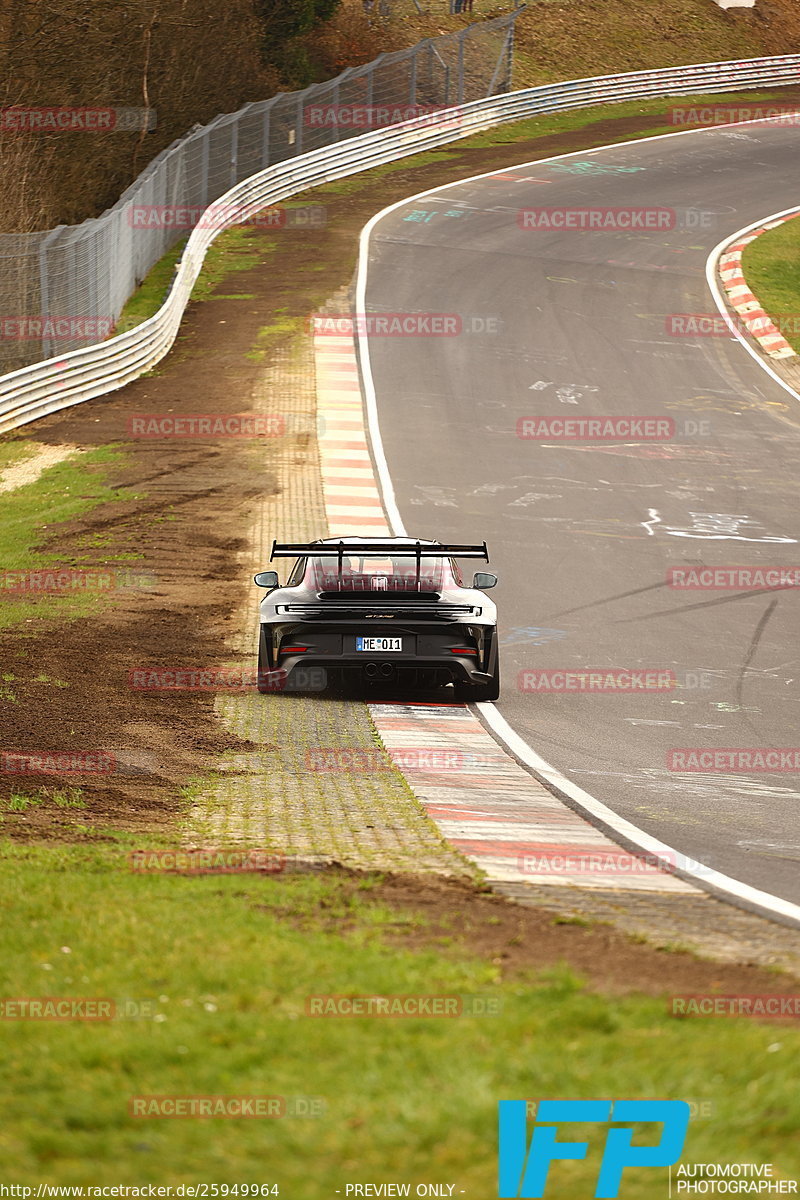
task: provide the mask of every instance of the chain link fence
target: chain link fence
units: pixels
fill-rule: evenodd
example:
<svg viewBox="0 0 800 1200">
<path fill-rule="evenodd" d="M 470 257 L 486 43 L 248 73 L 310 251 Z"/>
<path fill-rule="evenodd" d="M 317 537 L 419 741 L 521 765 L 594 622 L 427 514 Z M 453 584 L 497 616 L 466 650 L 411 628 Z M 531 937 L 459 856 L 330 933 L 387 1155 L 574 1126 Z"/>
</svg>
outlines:
<svg viewBox="0 0 800 1200">
<path fill-rule="evenodd" d="M 206 208 L 237 183 L 267 167 L 364 132 L 434 111 L 510 90 L 514 22 L 517 12 L 381 56 L 363 67 L 348 69 L 332 81 L 251 104 L 195 129 L 163 151 L 101 217 L 37 233 L 0 235 L 0 375 L 108 337 L 127 300 L 155 263 L 185 235 Z"/>
</svg>

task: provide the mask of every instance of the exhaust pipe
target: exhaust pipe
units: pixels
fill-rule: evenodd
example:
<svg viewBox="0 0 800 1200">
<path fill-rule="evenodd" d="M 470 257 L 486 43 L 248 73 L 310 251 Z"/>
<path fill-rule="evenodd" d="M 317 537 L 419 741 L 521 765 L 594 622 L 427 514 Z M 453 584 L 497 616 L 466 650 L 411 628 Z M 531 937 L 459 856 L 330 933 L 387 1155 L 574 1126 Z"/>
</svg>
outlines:
<svg viewBox="0 0 800 1200">
<path fill-rule="evenodd" d="M 371 679 L 377 678 L 378 674 L 378 668 L 377 664 L 373 663 L 367 663 L 364 669 L 366 676 Z"/>
<path fill-rule="evenodd" d="M 380 674 L 383 679 L 388 679 L 394 676 L 394 666 L 388 663 L 382 663 L 380 666 Z"/>
</svg>

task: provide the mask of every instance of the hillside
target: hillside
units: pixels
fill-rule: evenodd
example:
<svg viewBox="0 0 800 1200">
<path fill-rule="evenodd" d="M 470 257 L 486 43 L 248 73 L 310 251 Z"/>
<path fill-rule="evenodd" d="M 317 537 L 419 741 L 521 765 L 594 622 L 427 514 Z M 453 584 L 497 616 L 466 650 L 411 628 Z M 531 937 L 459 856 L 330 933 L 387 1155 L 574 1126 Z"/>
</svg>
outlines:
<svg viewBox="0 0 800 1200">
<path fill-rule="evenodd" d="M 509 5 L 475 0 L 471 14 L 449 15 L 449 0 L 373 0 L 369 15 L 362 0 L 343 0 L 334 17 L 300 39 L 297 61 L 305 64 L 296 77 L 264 66 L 260 51 L 263 32 L 252 0 L 192 0 L 115 0 L 90 8 L 76 0 L 30 6 L 25 0 L 9 0 L 0 12 L 0 106 L 149 107 L 156 112 L 157 126 L 150 132 L 19 133 L 0 128 L 0 232 L 26 232 L 75 223 L 104 211 L 157 153 L 198 123 L 206 123 L 219 113 L 306 83 L 308 70 L 319 80 L 388 52 L 510 10 Z M 709 0 L 531 0 L 517 22 L 515 83 L 516 88 L 559 79 L 697 61 L 800 51 L 800 6 L 796 0 L 758 0 L 755 10 L 720 10 Z"/>
<path fill-rule="evenodd" d="M 795 0 L 757 0 L 756 8 L 723 11 L 709 0 L 529 0 L 517 24 L 515 86 L 522 87 L 567 78 L 702 61 L 714 61 L 740 57 L 800 52 L 800 4 Z M 475 0 L 471 15 L 449 15 L 447 0 L 420 0 L 421 15 L 413 0 L 385 0 L 390 16 L 372 18 L 371 45 L 377 51 L 400 48 L 420 39 L 449 32 L 475 20 L 507 13 L 512 5 Z M 366 24 L 362 0 L 343 0 L 341 10 L 318 40 L 330 58 L 344 64 L 354 27 Z"/>
</svg>

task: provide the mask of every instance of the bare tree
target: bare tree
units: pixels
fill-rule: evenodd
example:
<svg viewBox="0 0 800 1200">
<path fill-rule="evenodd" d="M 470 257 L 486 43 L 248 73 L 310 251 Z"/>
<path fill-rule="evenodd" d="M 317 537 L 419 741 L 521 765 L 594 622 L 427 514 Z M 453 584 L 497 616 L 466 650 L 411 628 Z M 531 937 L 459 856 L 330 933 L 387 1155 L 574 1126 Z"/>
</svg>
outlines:
<svg viewBox="0 0 800 1200">
<path fill-rule="evenodd" d="M 261 64 L 261 27 L 250 0 L 109 0 L 100 5 L 76 0 L 4 0 L 0 8 L 0 106 L 108 108 L 132 107 L 153 113 L 156 127 L 148 131 L 144 124 L 129 131 L 37 133 L 8 131 L 0 121 L 0 230 L 31 229 L 78 222 L 107 208 L 157 153 L 193 126 L 277 91 L 277 76 Z"/>
</svg>

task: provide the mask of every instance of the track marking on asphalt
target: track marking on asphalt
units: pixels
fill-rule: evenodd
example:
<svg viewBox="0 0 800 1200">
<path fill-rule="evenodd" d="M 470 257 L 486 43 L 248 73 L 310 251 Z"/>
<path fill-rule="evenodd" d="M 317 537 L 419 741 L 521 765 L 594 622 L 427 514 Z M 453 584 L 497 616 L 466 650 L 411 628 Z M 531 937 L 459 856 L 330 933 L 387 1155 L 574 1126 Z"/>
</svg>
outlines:
<svg viewBox="0 0 800 1200">
<path fill-rule="evenodd" d="M 625 819 L 577 785 L 545 760 L 517 734 L 492 703 L 482 703 L 476 706 L 487 727 L 508 752 L 529 770 L 535 779 L 622 845 L 632 847 L 635 852 L 653 856 L 667 863 L 679 863 L 680 874 L 698 887 L 742 906 L 800 926 L 800 906 L 770 894 L 708 867 L 688 864 L 684 856 Z M 381 435 L 376 390 L 372 372 L 368 338 L 363 330 L 358 331 L 358 356 L 361 369 L 368 434 L 380 492 L 389 528 L 395 536 L 403 536 L 405 529 L 398 505 Z M 383 218 L 406 205 L 442 189 L 441 185 L 393 204 L 375 214 L 365 226 L 361 233 L 356 293 L 356 312 L 365 312 L 370 240 L 374 229 Z M 708 259 L 707 279 L 720 311 L 727 315 L 711 266 L 722 251 L 734 239 L 726 239 Z M 728 318 L 732 333 L 775 380 L 800 402 L 800 396 L 768 366 L 738 332 Z M 694 129 L 640 139 L 642 144 L 674 138 L 701 135 L 709 129 Z M 517 170 L 572 158 L 587 151 L 579 151 L 516 165 Z M 488 172 L 451 182 L 451 188 L 492 178 L 496 173 Z M 630 143 L 617 143 L 587 152 L 593 154 L 618 149 L 630 150 Z M 741 233 L 765 224 L 763 219 Z M 718 133 L 724 126 L 710 130 Z"/>
<path fill-rule="evenodd" d="M 628 852 L 556 798 L 498 745 L 471 708 L 462 705 L 370 704 L 370 714 L 387 751 L 444 837 L 483 870 L 490 882 L 590 886 L 598 890 L 669 894 L 695 894 L 695 889 L 658 864 L 654 856 L 647 858 Z M 324 419 L 325 436 L 320 438 L 321 468 L 326 509 L 331 536 L 363 533 L 364 513 L 370 513 L 369 530 L 379 536 L 393 534 L 385 520 L 376 475 L 361 470 L 355 485 L 346 480 L 336 452 L 329 451 L 345 436 L 366 452 L 368 440 L 361 407 L 354 408 L 351 390 L 343 383 L 358 369 L 353 337 L 343 335 L 335 337 L 336 369 L 331 368 L 329 336 L 314 335 L 319 413 Z M 532 631 L 560 636 L 561 631 Z"/>
</svg>

